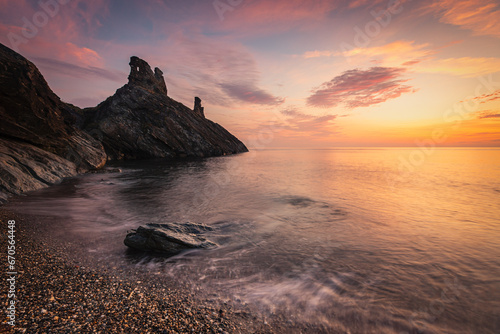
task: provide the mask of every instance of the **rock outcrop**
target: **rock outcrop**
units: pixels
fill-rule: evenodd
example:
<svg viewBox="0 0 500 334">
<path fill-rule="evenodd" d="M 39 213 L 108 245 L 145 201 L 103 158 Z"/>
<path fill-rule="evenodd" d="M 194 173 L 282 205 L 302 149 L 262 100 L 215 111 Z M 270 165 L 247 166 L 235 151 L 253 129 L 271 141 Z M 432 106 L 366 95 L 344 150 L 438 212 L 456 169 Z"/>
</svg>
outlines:
<svg viewBox="0 0 500 334">
<path fill-rule="evenodd" d="M 72 176 L 79 172 L 102 167 L 106 161 L 106 155 L 101 143 L 85 132 L 77 128 L 75 124 L 80 111 L 77 107 L 64 103 L 49 87 L 36 66 L 17 53 L 0 44 L 0 202 L 4 201 L 9 194 L 18 194 L 59 182 L 63 177 Z"/>
<path fill-rule="evenodd" d="M 199 97 L 195 97 L 195 102 L 193 110 L 195 113 L 203 117 L 203 118 L 205 117 L 204 112 L 204 107 L 201 106 L 201 99 Z"/>
<path fill-rule="evenodd" d="M 130 74 L 128 79 L 130 84 L 135 86 L 139 86 L 144 88 L 153 90 L 155 93 L 167 95 L 167 88 L 164 80 L 163 73 L 159 68 L 155 68 L 154 73 L 147 62 L 135 56 L 132 56 L 129 64 L 131 68 Z"/>
<path fill-rule="evenodd" d="M 190 156 L 197 157 L 215 156 L 238 153 L 247 151 L 245 145 L 221 126 L 205 118 L 204 110 L 201 106 L 201 99 L 196 96 L 193 110 L 169 97 L 162 72 L 157 68 L 153 72 L 147 62 L 136 57 L 131 57 L 130 64 L 131 70 L 128 83 L 117 90 L 115 94 L 96 107 L 84 109 L 88 117 L 85 126 L 85 130 L 92 134 L 102 142 L 110 159 L 169 158 Z"/>
<path fill-rule="evenodd" d="M 102 168 L 107 160 L 148 158 L 203 157 L 247 152 L 245 145 L 221 126 L 206 119 L 200 98 L 196 97 L 193 110 L 167 96 L 167 89 L 162 71 L 156 67 L 153 72 L 147 62 L 137 57 L 131 57 L 129 82 L 105 101 L 93 108 L 82 109 L 62 101 L 51 89 L 35 65 L 9 48 L 0 43 L 0 204 L 13 194 L 19 194 L 59 182 L 64 178 L 83 172 Z"/>
<path fill-rule="evenodd" d="M 137 250 L 173 254 L 189 249 L 204 248 L 211 248 L 217 245 L 201 235 L 208 231 L 212 231 L 211 227 L 190 222 L 181 224 L 147 224 L 129 232 L 124 240 L 124 244 L 129 247 Z"/>
<path fill-rule="evenodd" d="M 0 139 L 0 203 L 6 201 L 9 194 L 20 194 L 24 192 L 42 188 L 60 182 L 63 178 L 77 175 L 77 166 L 73 163 L 55 154 L 39 148 L 33 145 L 17 141 Z"/>
<path fill-rule="evenodd" d="M 106 158 L 102 145 L 91 136 L 77 128 L 75 125 L 80 109 L 72 105 L 62 102 L 58 96 L 51 90 L 43 77 L 34 64 L 0 43 L 0 137 L 25 142 L 72 161 L 80 168 L 85 169 L 100 168 L 105 164 Z"/>
</svg>

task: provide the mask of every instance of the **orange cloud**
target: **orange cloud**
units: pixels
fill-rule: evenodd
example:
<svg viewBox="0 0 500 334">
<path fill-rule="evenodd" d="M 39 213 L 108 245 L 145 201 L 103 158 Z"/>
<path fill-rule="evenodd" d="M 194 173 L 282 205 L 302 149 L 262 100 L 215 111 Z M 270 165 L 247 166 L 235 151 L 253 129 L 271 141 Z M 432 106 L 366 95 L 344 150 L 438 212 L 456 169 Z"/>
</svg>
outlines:
<svg viewBox="0 0 500 334">
<path fill-rule="evenodd" d="M 57 48 L 58 54 L 57 52 L 56 58 L 59 60 L 75 63 L 81 66 L 98 67 L 102 67 L 104 64 L 103 58 L 95 51 L 91 49 L 84 47 L 79 47 L 71 42 L 67 42 L 61 47 Z"/>
<path fill-rule="evenodd" d="M 479 119 L 497 119 L 497 117 L 500 121 L 500 110 L 496 111 L 487 110 L 483 111 L 480 111 L 475 113 L 475 117 Z"/>
<path fill-rule="evenodd" d="M 453 42 L 441 47 L 431 48 L 429 44 L 417 44 L 413 41 L 406 41 L 397 41 L 384 45 L 367 48 L 359 48 L 353 49 L 344 53 L 345 57 L 351 57 L 360 61 L 365 61 L 370 58 L 383 66 L 411 66 L 413 70 L 420 72 L 450 74 L 463 77 L 476 77 L 482 75 L 498 72 L 500 68 L 500 58 L 488 57 L 466 57 L 437 59 L 438 50 L 439 50 L 458 43 L 458 41 Z"/>
<path fill-rule="evenodd" d="M 272 132 L 279 133 L 280 140 L 284 140 L 290 143 L 290 141 L 298 141 L 302 147 L 304 144 L 304 138 L 308 138 L 308 143 L 328 140 L 332 134 L 336 134 L 335 121 L 338 115 L 322 115 L 318 116 L 305 113 L 291 106 L 290 108 L 279 111 L 279 115 L 276 115 L 277 119 L 273 121 L 265 121 L 260 124 L 249 132 L 249 136 L 256 133 L 267 133 Z"/>
<path fill-rule="evenodd" d="M 429 44 L 417 44 L 413 41 L 400 40 L 384 45 L 367 48 L 357 48 L 344 52 L 343 55 L 347 57 L 359 57 L 380 58 L 387 64 L 400 64 L 404 62 L 413 61 L 417 60 L 421 61 L 436 53 L 435 51 L 429 49 Z"/>
<path fill-rule="evenodd" d="M 489 35 L 497 37 L 500 37 L 500 9 L 498 3 L 488 0 L 440 0 L 432 3 L 428 8 L 440 15 L 440 21 L 446 23 L 458 26 L 472 31 L 478 35 Z"/>
<path fill-rule="evenodd" d="M 437 59 L 420 64 L 415 68 L 419 71 L 433 73 L 442 73 L 455 75 L 465 77 L 475 77 L 492 73 L 497 73 L 500 69 L 500 58 L 487 57 L 480 57 L 476 58 L 472 57 L 462 57 L 460 58 L 455 58 Z"/>
<path fill-rule="evenodd" d="M 492 101 L 499 100 L 500 98 L 500 89 L 493 92 L 494 93 L 485 94 L 478 96 L 477 96 L 472 99 L 480 101 L 481 104 L 487 103 Z"/>
</svg>

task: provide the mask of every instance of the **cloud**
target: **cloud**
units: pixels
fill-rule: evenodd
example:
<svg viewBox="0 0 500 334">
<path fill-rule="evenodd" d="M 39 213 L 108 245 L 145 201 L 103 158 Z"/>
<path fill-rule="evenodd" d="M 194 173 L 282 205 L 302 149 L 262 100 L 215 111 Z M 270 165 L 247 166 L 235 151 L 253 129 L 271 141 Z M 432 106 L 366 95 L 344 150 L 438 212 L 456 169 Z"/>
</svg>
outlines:
<svg viewBox="0 0 500 334">
<path fill-rule="evenodd" d="M 285 109 L 275 109 L 271 115 L 268 111 L 260 115 L 265 117 L 256 123 L 254 127 L 248 127 L 247 124 L 241 132 L 250 138 L 265 137 L 278 141 L 273 143 L 273 147 L 284 143 L 288 145 L 292 143 L 296 146 L 302 146 L 315 145 L 319 143 L 323 143 L 326 139 L 339 132 L 335 121 L 338 115 L 315 115 L 307 114 L 294 106 L 290 106 Z M 255 119 L 255 116 L 251 118 Z"/>
<path fill-rule="evenodd" d="M 325 51 L 314 50 L 316 51 L 308 51 L 303 54 L 302 57 L 306 59 L 313 58 L 326 57 L 330 57 L 338 55 L 338 53 L 332 51 L 328 51 L 324 50 Z"/>
<path fill-rule="evenodd" d="M 389 2 L 385 0 L 317 0 L 313 1 L 291 0 L 276 0 L 272 1 L 264 0 L 255 0 L 251 1 L 234 2 L 238 5 L 231 6 L 222 12 L 222 22 L 219 15 L 218 20 L 213 20 L 208 25 L 213 29 L 219 31 L 227 31 L 234 35 L 254 36 L 272 33 L 273 34 L 284 32 L 288 32 L 294 29 L 302 31 L 306 30 L 313 31 L 323 22 L 331 18 L 332 13 L 352 12 L 355 9 L 367 10 L 377 5 Z M 219 2 L 231 4 L 231 1 L 222 0 Z M 212 7 L 211 11 L 216 15 L 216 10 Z M 211 1 L 208 3 L 215 3 Z"/>
<path fill-rule="evenodd" d="M 460 58 L 453 58 L 437 59 L 420 64 L 415 69 L 422 72 L 435 73 L 442 73 L 465 77 L 477 77 L 479 76 L 498 72 L 500 69 L 500 58 L 486 57 L 462 57 Z"/>
<path fill-rule="evenodd" d="M 275 105 L 282 103 L 283 99 L 274 95 L 259 86 L 260 72 L 254 58 L 245 47 L 237 43 L 230 43 L 223 40 L 215 40 L 202 35 L 196 35 L 186 36 L 182 31 L 172 35 L 167 42 L 161 45 L 161 49 L 170 49 L 168 54 L 150 63 L 165 69 L 167 83 L 175 81 L 174 85 L 184 92 L 182 99 L 191 99 L 194 94 L 209 103 L 224 106 L 229 106 L 236 102 L 242 102 L 254 104 Z M 152 54 L 161 54 L 159 51 Z"/>
<path fill-rule="evenodd" d="M 230 96 L 245 102 L 256 104 L 274 105 L 278 105 L 284 102 L 284 99 L 276 97 L 252 84 L 226 83 L 219 84 L 224 91 Z"/>
<path fill-rule="evenodd" d="M 270 124 L 261 126 L 261 130 L 265 130 L 267 127 L 281 130 L 281 136 L 290 138 L 293 137 L 300 137 L 306 135 L 309 137 L 324 137 L 336 132 L 333 126 L 338 115 L 319 115 L 321 116 L 307 114 L 293 107 L 291 108 L 285 109 L 278 111 L 284 116 L 280 117 L 281 121 L 276 124 Z"/>
<path fill-rule="evenodd" d="M 298 27 L 303 28 L 308 26 L 303 23 L 307 22 L 311 27 L 311 22 L 317 22 L 322 20 L 332 10 L 336 8 L 341 1 L 323 0 L 310 1 L 292 0 L 277 0 L 272 2 L 264 0 L 258 0 L 254 1 L 246 1 L 232 10 L 224 13 L 223 21 L 218 23 L 218 28 L 227 31 L 237 32 L 246 34 L 255 35 L 270 32 L 288 31 L 293 28 Z"/>
<path fill-rule="evenodd" d="M 374 67 L 367 70 L 358 70 L 360 69 L 349 70 L 327 82 L 324 83 L 318 88 L 307 99 L 307 104 L 311 106 L 327 108 L 342 105 L 348 108 L 366 107 L 384 102 L 398 97 L 405 93 L 410 93 L 416 91 L 410 86 L 404 85 L 405 79 L 401 79 L 401 75 L 406 71 L 402 68 Z"/>
<path fill-rule="evenodd" d="M 428 58 L 437 52 L 429 49 L 429 44 L 417 44 L 413 41 L 401 40 L 383 45 L 368 48 L 356 48 L 342 53 L 346 57 L 357 57 L 378 58 L 387 64 L 398 64 L 412 62 L 418 62 Z"/>
<path fill-rule="evenodd" d="M 485 94 L 478 96 L 474 97 L 473 100 L 478 100 L 482 104 L 486 103 L 500 99 L 500 89 L 495 91 L 494 92 L 489 94 Z"/>
<path fill-rule="evenodd" d="M 83 78 L 87 79 L 92 78 L 97 78 L 104 79 L 117 82 L 126 82 L 126 77 L 128 76 L 124 72 L 112 71 L 101 68 L 91 66 L 87 67 L 84 67 L 69 63 L 53 59 L 44 58 L 40 57 L 36 57 L 31 60 L 41 69 L 54 73 L 63 74 L 71 77 L 78 78 Z"/>
<path fill-rule="evenodd" d="M 402 66 L 411 66 L 421 63 L 421 60 L 410 60 L 412 61 L 407 61 L 403 63 L 402 62 Z"/>
<path fill-rule="evenodd" d="M 498 72 L 500 68 L 500 58 L 486 57 L 438 58 L 438 53 L 442 50 L 461 42 L 462 41 L 453 41 L 445 45 L 436 47 L 431 47 L 429 43 L 421 44 L 417 44 L 413 41 L 401 40 L 383 45 L 365 48 L 357 48 L 344 52 L 344 56 L 353 58 L 359 61 L 365 61 L 370 60 L 386 67 L 402 66 L 409 67 L 414 71 L 429 73 L 436 73 L 449 74 L 462 77 L 475 77 L 492 73 Z"/>
<path fill-rule="evenodd" d="M 500 118 L 500 112 L 498 111 L 484 110 L 486 111 L 480 111 L 475 113 L 476 118 L 481 119 L 487 119 L 496 118 Z"/>
<path fill-rule="evenodd" d="M 79 65 L 95 67 L 101 67 L 104 65 L 104 61 L 102 57 L 95 51 L 89 48 L 84 47 L 80 47 L 70 42 L 66 42 L 68 43 L 62 44 L 58 51 L 57 59 L 64 60 L 78 63 Z"/>
<path fill-rule="evenodd" d="M 500 37 L 500 8 L 498 3 L 488 0 L 443 0 L 430 3 L 428 8 L 440 16 L 440 21 L 444 23 L 455 25 L 472 31 L 477 35 L 488 35 Z"/>
</svg>

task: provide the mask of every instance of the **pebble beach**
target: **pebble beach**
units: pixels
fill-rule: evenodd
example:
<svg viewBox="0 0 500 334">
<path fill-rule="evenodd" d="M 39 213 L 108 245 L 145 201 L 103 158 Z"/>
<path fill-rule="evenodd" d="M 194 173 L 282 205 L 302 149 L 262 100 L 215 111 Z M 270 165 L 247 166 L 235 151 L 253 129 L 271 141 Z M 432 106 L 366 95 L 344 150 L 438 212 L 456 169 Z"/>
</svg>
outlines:
<svg viewBox="0 0 500 334">
<path fill-rule="evenodd" d="M 72 264 L 65 261 L 63 254 L 59 254 L 57 248 L 37 240 L 33 236 L 41 227 L 36 225 L 32 218 L 21 217 L 0 207 L 0 218 L 3 230 L 7 231 L 7 220 L 16 220 L 16 298 L 15 326 L 7 325 L 8 318 L 4 317 L 0 326 L 0 333 L 275 333 L 269 325 L 262 323 L 246 312 L 234 311 L 227 307 L 210 305 L 199 301 L 188 293 L 168 288 L 149 282 L 137 281 L 131 278 L 118 277 L 106 272 Z M 2 305 L 5 310 L 7 304 L 6 283 L 3 285 Z M 0 249 L 7 250 L 6 233 L 2 233 Z"/>
</svg>

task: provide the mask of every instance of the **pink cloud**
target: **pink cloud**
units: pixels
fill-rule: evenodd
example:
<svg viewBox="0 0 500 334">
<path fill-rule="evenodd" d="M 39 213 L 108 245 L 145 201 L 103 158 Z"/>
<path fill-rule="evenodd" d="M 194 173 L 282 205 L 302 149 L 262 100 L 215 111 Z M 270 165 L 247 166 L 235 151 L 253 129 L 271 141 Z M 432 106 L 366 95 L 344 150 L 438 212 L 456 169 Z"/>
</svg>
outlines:
<svg viewBox="0 0 500 334">
<path fill-rule="evenodd" d="M 218 22 L 212 22 L 211 26 L 217 30 L 229 31 L 233 34 L 254 36 L 260 34 L 285 32 L 295 28 L 302 30 L 311 30 L 324 20 L 329 18 L 329 14 L 334 11 L 339 12 L 361 7 L 371 8 L 382 3 L 387 3 L 387 0 L 318 0 L 312 1 L 290 0 L 277 0 L 273 1 L 261 0 L 255 0 L 253 1 L 243 1 L 238 5 L 225 10 L 219 16 Z"/>
<path fill-rule="evenodd" d="M 226 12 L 221 23 L 221 27 L 226 30 L 239 31 L 243 29 L 250 33 L 262 32 L 270 30 L 274 31 L 279 30 L 284 31 L 306 20 L 310 23 L 310 19 L 319 20 L 324 17 L 326 13 L 337 7 L 338 1 L 324 0 L 313 1 L 287 0 L 268 1 L 262 0 L 245 2 L 230 12 Z"/>
<path fill-rule="evenodd" d="M 329 81 L 324 83 L 307 98 L 307 104 L 311 106 L 328 108 L 343 105 L 348 108 L 366 107 L 384 102 L 398 97 L 405 93 L 415 92 L 413 87 L 402 84 L 409 80 L 401 79 L 401 75 L 406 71 L 402 68 L 378 67 L 373 67 L 367 70 L 362 70 L 356 69 L 347 71 Z"/>
<path fill-rule="evenodd" d="M 481 104 L 482 104 L 500 99 L 500 89 L 493 92 L 494 93 L 479 95 L 481 96 L 474 97 L 474 100 L 479 100 Z"/>
<path fill-rule="evenodd" d="M 298 135 L 305 134 L 310 137 L 312 136 L 323 137 L 328 136 L 335 132 L 333 129 L 333 122 L 337 117 L 337 115 L 323 115 L 319 116 L 306 114 L 295 109 L 287 109 L 280 112 L 287 117 L 283 128 L 288 131 L 290 137 L 290 133 L 294 133 Z"/>
<path fill-rule="evenodd" d="M 98 13 L 102 16 L 106 11 L 106 1 L 102 0 L 86 1 L 81 0 L 71 1 L 65 4 L 61 4 L 56 1 L 43 1 L 30 3 L 23 0 L 10 3 L 0 11 L 0 17 L 2 21 L 0 25 L 0 42 L 29 58 L 36 57 L 44 57 L 71 63 L 81 66 L 103 67 L 104 61 L 97 51 L 88 46 L 92 41 L 91 33 L 98 25 L 96 19 Z"/>
<path fill-rule="evenodd" d="M 284 99 L 276 97 L 269 93 L 259 88 L 255 85 L 251 83 L 249 84 L 244 84 L 234 83 L 224 83 L 220 84 L 224 92 L 225 92 L 230 96 L 245 102 L 256 104 L 274 105 L 278 105 L 284 102 Z"/>
<path fill-rule="evenodd" d="M 309 138 L 315 137 L 320 138 L 336 133 L 334 120 L 335 121 L 338 115 L 315 115 L 307 114 L 294 107 L 287 108 L 280 111 L 281 116 L 277 119 L 273 121 L 266 121 L 262 123 L 257 127 L 248 131 L 248 135 L 253 135 L 260 132 L 265 133 L 272 131 L 280 133 L 280 137 L 289 139 L 298 138 L 302 138 L 306 136 Z"/>
<path fill-rule="evenodd" d="M 407 61 L 402 64 L 402 66 L 410 66 L 418 64 L 422 62 L 421 60 L 410 60 L 412 61 Z"/>
<path fill-rule="evenodd" d="M 193 95 L 199 96 L 207 103 L 224 106 L 228 106 L 243 102 L 253 104 L 277 105 L 283 102 L 283 99 L 264 89 L 260 85 L 260 72 L 256 61 L 250 52 L 241 44 L 222 40 L 215 40 L 202 35 L 194 35 L 188 36 L 180 31 L 171 35 L 169 39 L 160 45 L 158 50 L 151 49 L 146 53 L 158 55 L 153 58 L 146 58 L 152 66 L 157 66 L 164 70 L 168 86 L 172 85 L 176 87 L 176 91 L 182 91 L 181 100 L 191 101 Z M 161 50 L 169 50 L 168 54 L 161 52 Z"/>
<path fill-rule="evenodd" d="M 126 82 L 128 73 L 110 70 L 91 66 L 85 67 L 79 66 L 74 64 L 52 59 L 36 57 L 31 60 L 37 65 L 37 67 L 44 72 L 49 72 L 61 74 L 69 76 L 73 78 L 81 78 L 88 79 L 95 78 L 108 80 L 118 82 Z"/>
</svg>

